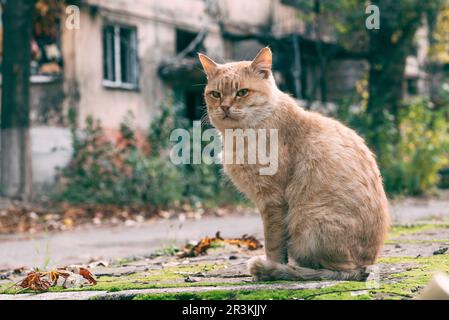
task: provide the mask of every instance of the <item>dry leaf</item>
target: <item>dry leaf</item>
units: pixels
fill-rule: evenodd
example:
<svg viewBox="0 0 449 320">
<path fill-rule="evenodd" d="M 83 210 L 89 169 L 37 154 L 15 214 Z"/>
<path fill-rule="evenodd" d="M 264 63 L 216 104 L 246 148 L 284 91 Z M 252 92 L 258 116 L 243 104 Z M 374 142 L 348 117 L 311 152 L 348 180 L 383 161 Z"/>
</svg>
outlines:
<svg viewBox="0 0 449 320">
<path fill-rule="evenodd" d="M 54 270 L 47 272 L 43 273 L 43 275 L 47 275 L 50 283 L 51 283 L 52 286 L 56 285 L 57 282 L 60 277 L 67 279 L 70 275 L 70 273 L 62 269 L 56 269 L 58 270 Z"/>
<path fill-rule="evenodd" d="M 47 291 L 51 285 L 50 282 L 42 277 L 41 273 L 33 271 L 28 273 L 26 277 L 18 284 L 21 287 L 25 289 L 30 289 L 36 291 Z"/>
<path fill-rule="evenodd" d="M 80 267 L 79 270 L 79 274 L 89 281 L 91 283 L 95 285 L 97 284 L 97 283 L 96 279 L 95 279 L 93 274 L 86 268 Z"/>
<path fill-rule="evenodd" d="M 24 279 L 15 284 L 25 289 L 29 289 L 35 291 L 47 291 L 49 287 L 57 285 L 60 278 L 64 279 L 61 285 L 65 288 L 67 288 L 66 283 L 68 279 L 75 278 L 80 278 L 86 280 L 91 284 L 96 284 L 97 282 L 94 277 L 92 273 L 87 269 L 82 267 L 74 267 L 74 272 L 66 270 L 68 268 L 61 268 L 43 272 L 35 271 L 29 272 Z M 76 281 L 75 286 L 81 281 Z"/>
<path fill-rule="evenodd" d="M 70 268 L 68 269 L 74 273 L 81 275 L 84 279 L 88 280 L 90 284 L 96 285 L 97 283 L 97 282 L 94 276 L 87 268 L 77 266 L 68 267 Z"/>
<path fill-rule="evenodd" d="M 250 250 L 254 250 L 258 249 L 262 247 L 262 245 L 255 237 L 251 236 L 244 235 L 240 238 L 234 239 L 225 239 L 220 236 L 220 232 L 217 232 L 215 238 L 206 237 L 202 238 L 196 245 L 192 246 L 186 246 L 178 255 L 179 258 L 191 257 L 195 257 L 201 255 L 207 254 L 207 250 L 215 243 L 224 242 L 232 245 L 243 246 Z"/>
<path fill-rule="evenodd" d="M 253 236 L 249 236 L 245 234 L 241 238 L 237 239 L 224 239 L 223 241 L 227 243 L 236 245 L 240 247 L 241 245 L 245 246 L 250 250 L 255 250 L 261 248 L 262 248 L 262 244 Z"/>
</svg>

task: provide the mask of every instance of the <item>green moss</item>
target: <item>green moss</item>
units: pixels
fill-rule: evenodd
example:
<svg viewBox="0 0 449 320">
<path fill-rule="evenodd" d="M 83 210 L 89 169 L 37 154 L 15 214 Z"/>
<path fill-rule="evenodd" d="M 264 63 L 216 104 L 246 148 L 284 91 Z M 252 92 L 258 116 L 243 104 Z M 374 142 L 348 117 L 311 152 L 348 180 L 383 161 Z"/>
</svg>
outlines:
<svg viewBox="0 0 449 320">
<path fill-rule="evenodd" d="M 317 300 L 325 299 L 328 300 L 356 300 L 379 299 L 396 299 L 413 298 L 421 288 L 425 286 L 430 280 L 433 274 L 439 271 L 449 272 L 449 255 L 437 255 L 437 256 L 414 258 L 410 257 L 390 257 L 380 259 L 379 263 L 395 265 L 405 263 L 413 265 L 405 271 L 394 273 L 379 281 L 379 283 L 373 281 L 367 282 L 340 282 L 328 287 L 316 289 L 290 290 L 281 290 L 277 289 L 273 290 L 223 290 L 189 293 L 153 294 L 138 295 L 134 299 L 149 300 L 171 300 L 175 299 L 190 300 L 221 300 L 225 299 L 244 300 L 248 299 L 255 300 L 261 300 L 272 299 L 277 300 L 294 299 Z"/>
<path fill-rule="evenodd" d="M 399 225 L 395 225 L 391 227 L 389 235 L 389 239 L 398 237 L 402 236 L 411 235 L 434 229 L 449 228 L 449 224 L 421 224 Z"/>
<path fill-rule="evenodd" d="M 404 270 L 404 264 L 408 265 L 407 270 L 394 272 L 384 277 L 378 283 L 372 282 L 337 282 L 333 285 L 327 287 L 316 289 L 290 290 L 268 289 L 259 290 L 255 289 L 247 290 L 211 290 L 200 292 L 191 292 L 137 295 L 134 299 L 181 299 L 185 300 L 194 299 L 234 299 L 238 300 L 251 299 L 324 299 L 346 300 L 381 299 L 401 299 L 414 297 L 420 289 L 428 283 L 435 272 L 440 271 L 449 272 L 449 254 L 427 257 L 389 257 L 381 258 L 377 263 L 387 265 L 381 268 L 384 271 L 396 266 L 400 270 Z M 228 263 L 193 263 L 180 265 L 120 276 L 106 276 L 98 277 L 98 285 L 81 288 L 65 289 L 58 287 L 49 288 L 51 292 L 64 291 L 83 291 L 88 290 L 114 292 L 133 289 L 177 288 L 202 287 L 206 286 L 215 287 L 219 286 L 224 288 L 230 286 L 247 285 L 247 282 L 217 282 L 210 281 L 186 282 L 184 277 L 198 273 L 207 273 L 225 268 Z M 430 240 L 426 239 L 401 239 L 402 236 L 409 236 L 430 230 L 442 228 L 448 228 L 449 224 L 416 224 L 412 225 L 394 226 L 390 233 L 390 239 L 388 243 L 402 242 L 411 243 L 432 243 L 449 242 L 449 239 Z M 8 284 L 3 284 L 0 288 L 0 293 L 16 293 L 20 291 Z M 165 255 L 170 255 L 174 252 L 174 248 L 169 248 L 158 253 Z M 257 284 L 267 283 L 272 284 L 291 283 L 286 281 L 278 281 L 276 282 L 258 282 Z M 128 259 L 119 263 L 126 263 L 133 261 Z"/>
<path fill-rule="evenodd" d="M 368 283 L 363 282 L 342 282 L 335 285 L 319 289 L 287 290 L 272 289 L 254 290 L 215 290 L 200 292 L 160 294 L 150 294 L 138 295 L 133 299 L 140 300 L 230 300 L 278 300 L 301 299 L 307 300 L 327 298 L 334 299 L 366 299 L 370 297 L 366 294 L 358 295 L 351 295 L 351 292 L 358 292 L 367 290 Z"/>
<path fill-rule="evenodd" d="M 78 288 L 63 289 L 61 286 L 49 288 L 49 292 L 72 291 L 117 291 L 135 289 L 157 288 L 178 287 L 203 286 L 209 286 L 218 285 L 218 282 L 208 282 L 188 283 L 184 281 L 186 275 L 193 274 L 201 272 L 205 273 L 225 268 L 227 265 L 223 263 L 219 264 L 213 263 L 202 263 L 193 265 L 180 265 L 156 270 L 152 270 L 119 277 L 109 276 L 97 277 L 98 282 L 97 285 Z M 0 286 L 0 293 L 7 294 L 14 294 L 20 292 L 34 292 L 29 290 L 23 291 L 16 288 L 10 288 L 11 284 Z"/>
<path fill-rule="evenodd" d="M 243 300 L 258 300 L 273 299 L 277 300 L 292 299 L 319 300 L 323 299 L 332 300 L 396 299 L 413 298 L 430 280 L 433 274 L 438 271 L 449 272 L 449 255 L 438 255 L 434 256 L 414 258 L 410 257 L 387 257 L 379 259 L 379 264 L 404 269 L 404 264 L 408 265 L 406 270 L 393 273 L 384 277 L 377 283 L 373 281 L 367 282 L 337 282 L 333 285 L 322 288 L 297 290 L 267 289 L 235 290 L 234 286 L 248 284 L 244 282 L 236 283 L 205 282 L 185 283 L 183 275 L 178 273 L 195 273 L 201 271 L 205 272 L 225 267 L 225 265 L 204 264 L 179 266 L 122 277 L 100 277 L 98 285 L 84 288 L 74 289 L 70 291 L 93 290 L 115 292 L 129 289 L 191 287 L 216 286 L 224 287 L 233 286 L 233 290 L 211 290 L 200 292 L 188 292 L 157 294 L 149 294 L 137 295 L 133 299 L 150 300 L 162 300 L 173 299 L 190 300 L 194 299 L 207 300 L 220 300 L 224 299 Z M 69 291 L 56 288 L 52 287 L 50 291 Z M 287 283 L 286 281 L 268 282 L 273 284 Z"/>
<path fill-rule="evenodd" d="M 389 240 L 385 241 L 385 244 L 422 244 L 441 243 L 449 243 L 449 239 L 447 238 L 443 239 L 431 239 L 433 240 L 425 239 L 399 239 Z"/>
</svg>

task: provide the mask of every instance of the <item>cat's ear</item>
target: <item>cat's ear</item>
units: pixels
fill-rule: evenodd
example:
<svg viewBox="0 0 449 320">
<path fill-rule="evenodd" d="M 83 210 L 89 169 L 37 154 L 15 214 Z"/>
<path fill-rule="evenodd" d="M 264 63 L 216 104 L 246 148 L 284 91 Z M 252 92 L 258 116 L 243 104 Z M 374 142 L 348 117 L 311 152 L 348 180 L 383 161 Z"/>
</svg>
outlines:
<svg viewBox="0 0 449 320">
<path fill-rule="evenodd" d="M 198 53 L 198 56 L 204 70 L 204 71 L 209 79 L 213 77 L 216 73 L 218 68 L 218 64 L 213 61 L 212 59 L 205 55 L 200 53 Z"/>
<path fill-rule="evenodd" d="M 262 76 L 265 80 L 266 79 L 270 76 L 272 67 L 272 53 L 268 46 L 264 48 L 262 48 L 252 62 L 251 65 L 255 72 Z"/>
</svg>

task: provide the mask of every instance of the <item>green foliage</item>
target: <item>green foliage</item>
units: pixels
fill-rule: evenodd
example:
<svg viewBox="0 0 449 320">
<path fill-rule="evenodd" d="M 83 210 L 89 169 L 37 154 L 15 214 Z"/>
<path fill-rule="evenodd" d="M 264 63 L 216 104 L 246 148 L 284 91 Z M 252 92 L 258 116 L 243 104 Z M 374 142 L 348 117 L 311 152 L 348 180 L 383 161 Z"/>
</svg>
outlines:
<svg viewBox="0 0 449 320">
<path fill-rule="evenodd" d="M 182 178 L 175 166 L 162 157 L 151 157 L 137 147 L 137 141 L 134 134 L 129 116 L 120 126 L 120 138 L 117 145 L 106 138 L 99 122 L 87 117 L 84 129 L 77 130 L 75 123 L 76 116 L 72 110 L 70 116 L 72 127 L 72 134 L 73 156 L 68 166 L 61 170 L 53 196 L 53 200 L 85 204 L 150 205 L 156 207 L 164 207 L 182 200 Z"/>
<path fill-rule="evenodd" d="M 221 165 L 217 164 L 186 164 L 176 166 L 177 170 L 182 177 L 183 185 L 183 197 L 184 201 L 194 205 L 219 206 L 238 203 L 243 201 L 242 195 L 233 187 L 222 173 Z M 189 130 L 191 136 L 193 135 L 191 125 L 187 119 L 180 116 L 182 108 L 182 104 L 174 104 L 168 99 L 168 103 L 164 104 L 161 109 L 161 116 L 153 121 L 150 127 L 149 136 L 149 140 L 154 152 L 161 153 L 165 153 L 170 146 L 169 137 L 171 132 L 176 128 L 183 128 Z"/>
<path fill-rule="evenodd" d="M 361 112 L 355 114 L 347 111 L 348 106 L 342 106 L 339 115 L 351 126 L 364 136 L 369 143 L 375 134 L 380 140 L 380 152 L 378 156 L 378 162 L 383 176 L 385 188 L 390 195 L 399 194 L 415 195 L 423 193 L 437 186 L 439 178 L 438 171 L 449 164 L 449 130 L 447 125 L 449 117 L 449 106 L 435 110 L 431 102 L 423 98 L 418 98 L 403 105 L 396 120 L 385 111 L 385 124 L 373 129 L 370 116 L 364 112 L 363 105 Z"/>
<path fill-rule="evenodd" d="M 380 161 L 387 178 L 386 183 L 387 190 L 402 192 L 408 194 L 418 194 L 422 193 L 438 184 L 438 171 L 449 164 L 449 131 L 448 126 L 449 112 L 448 108 L 437 110 L 433 110 L 430 102 L 424 99 L 419 99 L 412 102 L 400 111 L 400 123 L 399 127 L 400 135 L 400 140 L 394 153 L 388 154 Z"/>
<path fill-rule="evenodd" d="M 153 120 L 149 130 L 148 140 L 150 152 L 140 147 L 133 128 L 131 115 L 127 117 L 120 126 L 120 137 L 116 143 L 105 138 L 105 134 L 100 123 L 88 116 L 84 127 L 80 131 L 76 126 L 76 114 L 72 108 L 69 113 L 72 134 L 73 156 L 68 166 L 61 170 L 52 196 L 53 200 L 82 204 L 147 205 L 156 208 L 178 207 L 184 204 L 188 204 L 196 207 L 232 204 L 242 201 L 241 196 L 233 188 L 226 184 L 219 165 L 180 165 L 176 166 L 169 160 L 170 134 L 173 129 L 187 127 L 188 123 L 185 119 L 177 116 L 181 107 L 168 101 L 161 109 L 161 113 L 159 117 Z"/>
</svg>

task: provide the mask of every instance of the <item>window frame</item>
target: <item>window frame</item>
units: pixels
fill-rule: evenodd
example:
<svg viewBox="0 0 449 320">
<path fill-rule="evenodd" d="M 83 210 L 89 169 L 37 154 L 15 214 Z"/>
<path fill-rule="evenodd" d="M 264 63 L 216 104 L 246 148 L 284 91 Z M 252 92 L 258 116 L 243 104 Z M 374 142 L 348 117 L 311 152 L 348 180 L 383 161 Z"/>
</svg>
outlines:
<svg viewBox="0 0 449 320">
<path fill-rule="evenodd" d="M 104 46 L 104 30 L 109 27 L 113 28 L 112 47 L 114 53 L 113 58 L 114 58 L 113 65 L 111 69 L 114 73 L 115 80 L 106 79 L 106 75 L 103 69 L 102 81 L 102 85 L 107 88 L 131 90 L 138 90 L 139 86 L 138 52 L 137 51 L 138 46 L 137 35 L 137 27 L 115 22 L 104 22 L 102 29 L 102 36 L 103 66 L 108 63 L 106 60 L 108 56 Z M 121 44 L 120 33 L 121 29 L 127 29 L 131 31 L 131 37 L 130 48 L 134 53 L 132 59 L 133 63 L 132 63 L 133 83 L 129 82 L 122 82 L 121 58 L 122 52 L 120 45 Z"/>
</svg>

